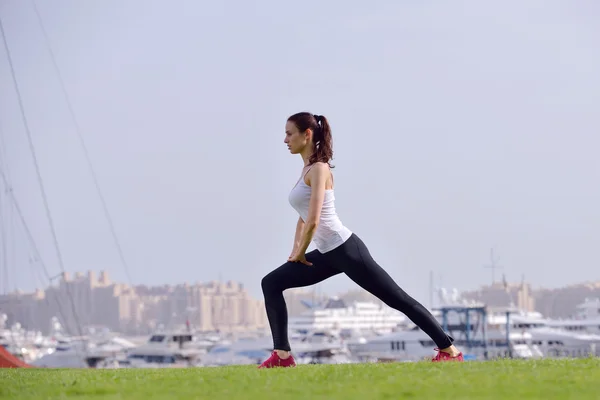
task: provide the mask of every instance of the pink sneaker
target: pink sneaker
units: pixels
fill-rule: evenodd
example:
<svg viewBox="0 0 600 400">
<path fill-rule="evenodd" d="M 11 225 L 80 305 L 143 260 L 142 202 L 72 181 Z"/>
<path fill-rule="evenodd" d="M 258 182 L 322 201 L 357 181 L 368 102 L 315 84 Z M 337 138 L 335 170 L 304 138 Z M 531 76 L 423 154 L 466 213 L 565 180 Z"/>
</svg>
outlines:
<svg viewBox="0 0 600 400">
<path fill-rule="evenodd" d="M 276 351 L 273 351 L 270 357 L 261 364 L 258 368 L 263 368 L 286 367 L 295 367 L 296 365 L 295 361 L 292 355 L 285 359 L 281 359 L 278 355 Z"/>
<path fill-rule="evenodd" d="M 435 350 L 438 352 L 435 357 L 432 358 L 432 362 L 443 362 L 447 361 L 464 362 L 464 360 L 462 352 L 460 352 L 457 356 L 453 357 L 449 354 L 445 352 L 439 351 L 441 350 L 437 348 L 433 350 Z"/>
</svg>

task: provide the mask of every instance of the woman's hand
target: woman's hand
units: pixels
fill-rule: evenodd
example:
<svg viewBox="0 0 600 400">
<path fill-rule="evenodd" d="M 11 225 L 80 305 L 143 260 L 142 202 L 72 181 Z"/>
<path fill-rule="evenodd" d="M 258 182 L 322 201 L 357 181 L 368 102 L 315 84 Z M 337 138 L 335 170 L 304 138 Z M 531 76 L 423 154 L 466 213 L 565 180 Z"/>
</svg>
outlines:
<svg viewBox="0 0 600 400">
<path fill-rule="evenodd" d="M 310 262 L 306 260 L 304 252 L 294 252 L 288 259 L 289 262 L 299 262 L 303 264 L 309 266 L 314 265 Z"/>
</svg>

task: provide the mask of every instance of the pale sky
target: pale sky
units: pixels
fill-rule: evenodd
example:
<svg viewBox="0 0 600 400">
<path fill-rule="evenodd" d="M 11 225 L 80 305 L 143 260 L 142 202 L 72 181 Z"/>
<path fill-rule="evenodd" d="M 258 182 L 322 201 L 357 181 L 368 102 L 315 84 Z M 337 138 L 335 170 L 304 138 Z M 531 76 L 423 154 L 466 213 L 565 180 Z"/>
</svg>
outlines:
<svg viewBox="0 0 600 400">
<path fill-rule="evenodd" d="M 297 216 L 286 199 L 302 168 L 301 158 L 289 154 L 283 142 L 286 117 L 304 109 L 328 117 L 333 129 L 337 209 L 344 223 L 365 241 L 375 259 L 411 294 L 427 304 L 430 270 L 444 286 L 468 289 L 490 282 L 489 249 L 494 247 L 508 281 L 520 281 L 522 273 L 534 285 L 555 286 L 600 278 L 598 251 L 600 240 L 600 129 L 600 4 L 595 1 L 435 1 L 421 2 L 307 1 L 293 4 L 279 1 L 36 0 L 48 37 L 110 211 L 135 284 L 155 285 L 223 279 L 240 281 L 259 298 L 261 277 L 284 262 L 290 253 Z M 118 282 L 126 279 L 31 1 L 2 0 L 0 11 L 66 268 L 70 272 L 105 269 Z M 0 167 L 9 174 L 14 191 L 51 274 L 60 272 L 4 48 L 0 45 Z M 28 290 L 41 286 L 39 264 L 29 264 L 30 247 L 15 214 L 2 196 L 9 278 L 3 285 Z M 318 287 L 331 293 L 357 287 L 342 274 Z"/>
</svg>

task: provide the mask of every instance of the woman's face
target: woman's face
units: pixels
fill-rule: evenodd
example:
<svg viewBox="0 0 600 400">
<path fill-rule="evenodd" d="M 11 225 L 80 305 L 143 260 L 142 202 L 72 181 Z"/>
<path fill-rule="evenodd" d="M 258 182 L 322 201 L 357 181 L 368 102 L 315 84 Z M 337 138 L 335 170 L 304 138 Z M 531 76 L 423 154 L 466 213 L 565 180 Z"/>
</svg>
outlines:
<svg viewBox="0 0 600 400">
<path fill-rule="evenodd" d="M 295 124 L 291 121 L 287 121 L 285 129 L 285 138 L 284 143 L 286 143 L 291 154 L 297 154 L 301 152 L 310 142 L 310 129 L 306 132 L 300 132 Z"/>
</svg>

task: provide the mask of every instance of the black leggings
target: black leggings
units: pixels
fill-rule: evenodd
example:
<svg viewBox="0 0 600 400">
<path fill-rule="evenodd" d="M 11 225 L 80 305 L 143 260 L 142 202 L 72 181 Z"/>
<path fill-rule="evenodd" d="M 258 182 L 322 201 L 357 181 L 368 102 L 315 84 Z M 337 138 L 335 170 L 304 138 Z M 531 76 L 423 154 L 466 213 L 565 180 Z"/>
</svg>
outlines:
<svg viewBox="0 0 600 400">
<path fill-rule="evenodd" d="M 314 264 L 309 266 L 296 262 L 287 262 L 264 277 L 261 283 L 264 296 L 267 315 L 271 330 L 275 349 L 289 351 L 291 350 L 288 338 L 288 316 L 283 291 L 287 289 L 312 285 L 343 272 L 361 287 L 377 297 L 389 306 L 403 313 L 420 328 L 427 333 L 440 349 L 451 346 L 453 339 L 445 333 L 440 325 L 427 309 L 401 289 L 393 280 L 384 269 L 375 262 L 362 240 L 357 235 L 353 234 L 345 243 L 331 251 L 323 254 L 316 250 L 306 253 L 306 259 Z"/>
</svg>

